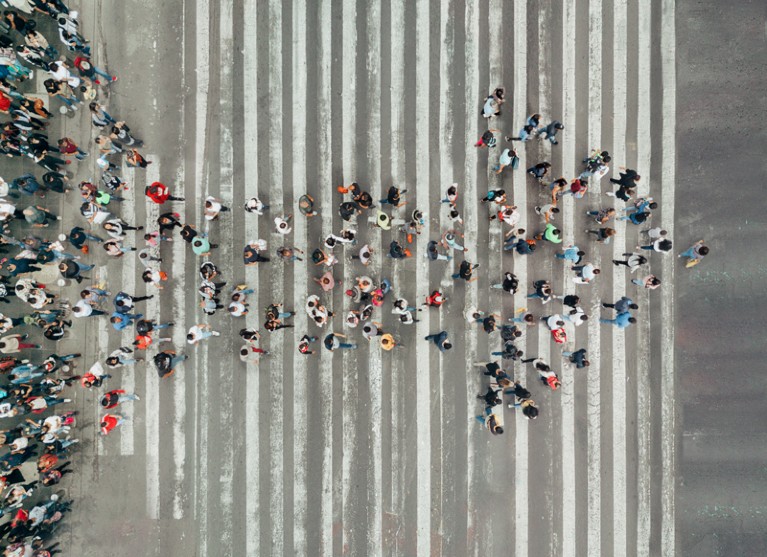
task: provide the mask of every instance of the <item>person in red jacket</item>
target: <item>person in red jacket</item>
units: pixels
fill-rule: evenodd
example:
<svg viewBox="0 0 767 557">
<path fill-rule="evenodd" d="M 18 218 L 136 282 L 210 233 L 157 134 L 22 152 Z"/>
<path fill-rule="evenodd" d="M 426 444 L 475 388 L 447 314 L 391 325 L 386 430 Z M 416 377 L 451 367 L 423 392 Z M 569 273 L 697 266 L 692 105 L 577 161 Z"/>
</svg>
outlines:
<svg viewBox="0 0 767 557">
<path fill-rule="evenodd" d="M 104 409 L 110 409 L 115 407 L 119 404 L 129 401 L 139 400 L 139 396 L 135 394 L 128 394 L 123 390 L 113 390 L 104 394 L 100 401 L 101 405 Z"/>
<path fill-rule="evenodd" d="M 106 435 L 114 429 L 123 423 L 124 423 L 125 419 L 122 415 L 116 414 L 105 414 L 102 418 L 100 423 L 101 431 L 101 435 Z"/>
<path fill-rule="evenodd" d="M 164 204 L 167 200 L 176 201 L 183 201 L 184 197 L 177 197 L 171 196 L 169 188 L 162 183 L 157 181 L 146 187 L 145 193 L 151 200 L 160 205 Z"/>
<path fill-rule="evenodd" d="M 421 305 L 428 307 L 436 307 L 438 308 L 447 300 L 439 290 L 435 290 L 429 295 L 427 295 L 425 303 Z"/>
</svg>

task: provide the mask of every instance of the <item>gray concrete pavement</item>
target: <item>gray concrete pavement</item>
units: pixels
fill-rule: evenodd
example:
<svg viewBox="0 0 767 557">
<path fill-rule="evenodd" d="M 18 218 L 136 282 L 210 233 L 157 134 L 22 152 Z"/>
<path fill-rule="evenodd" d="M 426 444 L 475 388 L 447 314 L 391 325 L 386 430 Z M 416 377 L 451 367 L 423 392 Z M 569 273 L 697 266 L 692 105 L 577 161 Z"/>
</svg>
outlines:
<svg viewBox="0 0 767 557">
<path fill-rule="evenodd" d="M 115 381 L 143 395 L 130 411 L 131 424 L 105 439 L 97 439 L 95 394 L 78 394 L 77 406 L 89 420 L 72 490 L 79 502 L 67 540 L 72 555 L 496 555 L 670 555 L 688 543 L 674 538 L 675 470 L 672 273 L 676 261 L 651 255 L 651 271 L 665 280 L 662 291 L 639 292 L 610 260 L 637 244 L 637 227 L 618 224 L 619 241 L 604 247 L 587 240 L 585 210 L 614 204 L 606 177 L 582 200 L 565 199 L 557 221 L 604 271 L 594 286 L 575 285 L 549 244 L 527 258 L 502 253 L 501 227 L 478 201 L 488 189 L 503 187 L 523 212 L 522 225 L 531 232 L 541 228 L 533 208 L 547 198 L 523 171 L 544 158 L 554 163 L 553 175 L 575 176 L 588 149 L 601 146 L 614 154 L 614 166 L 636 167 L 645 178 L 639 191 L 664 202 L 652 221 L 672 229 L 675 221 L 673 168 L 674 122 L 663 106 L 673 101 L 674 49 L 663 49 L 675 4 L 591 0 L 562 6 L 557 2 L 334 2 L 154 2 L 133 0 L 115 5 L 97 1 L 82 10 L 87 33 L 98 38 L 97 57 L 121 76 L 109 97 L 109 109 L 145 139 L 152 164 L 146 171 L 126 171 L 133 193 L 123 208 L 126 220 L 142 222 L 158 214 L 141 196 L 144 185 L 157 178 L 183 191 L 187 200 L 172 207 L 202 228 L 201 201 L 208 194 L 221 197 L 234 211 L 209 227 L 220 248 L 211 255 L 230 285 L 245 281 L 258 289 L 246 320 L 219 314 L 209 320 L 223 335 L 198 348 L 184 346 L 183 329 L 205 319 L 196 303 L 198 260 L 179 239 L 162 248 L 163 267 L 173 275 L 168 287 L 146 309 L 177 323 L 173 342 L 191 356 L 171 380 L 158 382 L 152 369 L 127 370 Z M 387 306 L 375 316 L 406 345 L 390 354 L 366 345 L 354 352 L 300 356 L 294 346 L 303 333 L 326 334 L 298 314 L 296 328 L 263 335 L 270 356 L 246 367 L 236 358 L 237 332 L 243 325 L 262 326 L 262 308 L 275 300 L 300 311 L 307 292 L 321 292 L 311 278 L 322 273 L 311 265 L 272 263 L 245 269 L 239 256 L 245 242 L 267 237 L 272 253 L 282 240 L 271 232 L 274 215 L 295 213 L 294 233 L 284 240 L 309 252 L 325 234 L 342 228 L 335 185 L 358 181 L 380 199 L 392 182 L 408 189 L 404 216 L 417 206 L 428 214 L 428 227 L 414 245 L 415 258 L 399 262 L 383 256 L 390 241 L 402 235 L 357 225 L 361 240 L 378 251 L 367 275 L 392 279 L 394 294 L 419 304 L 431 288 L 443 287 L 449 300 L 442 309 L 421 312 L 416 326 L 396 325 Z M 577 292 L 591 320 L 577 330 L 570 326 L 568 347 L 587 347 L 593 363 L 587 371 L 564 365 L 545 328 L 531 327 L 520 344 L 528 355 L 545 357 L 562 376 L 563 388 L 554 393 L 541 386 L 530 367 L 513 366 L 543 411 L 533 423 L 505 408 L 505 434 L 494 438 L 474 420 L 486 381 L 471 365 L 501 346 L 497 333 L 489 336 L 464 320 L 467 308 L 500 312 L 505 319 L 524 306 L 539 316 L 562 310 L 524 298 L 531 281 L 548 277 L 557 292 Z M 497 84 L 505 84 L 510 99 L 490 126 L 512 135 L 530 112 L 561 119 L 567 127 L 556 147 L 534 141 L 520 149 L 521 169 L 496 176 L 491 170 L 500 152 L 471 147 L 488 123 L 477 115 L 485 95 Z M 468 260 L 480 263 L 480 280 L 467 286 L 449 279 L 459 261 L 428 263 L 422 256 L 425 243 L 449 226 L 441 194 L 451 182 L 459 183 Z M 622 333 L 598 324 L 601 303 L 625 293 L 640 302 L 640 324 Z M 86 340 L 85 357 L 90 363 L 125 342 L 127 338 L 90 321 L 71 346 Z M 99 253 L 100 277 L 143 293 L 136 262 L 106 262 Z M 342 325 L 342 314 L 352 306 L 340 286 L 322 298 L 336 313 L 331 330 L 360 335 Z M 445 328 L 456 346 L 444 357 L 418 337 Z M 487 288 L 509 269 L 522 280 L 516 297 Z M 341 256 L 334 278 L 346 288 L 364 269 Z M 316 199 L 322 216 L 302 221 L 295 200 L 306 191 Z M 272 205 L 261 219 L 239 209 L 252 194 Z M 85 114 L 64 124 L 79 140 L 91 133 Z M 686 242 L 692 220 L 677 220 L 680 244 Z M 96 175 L 89 160 L 77 177 Z M 70 210 L 64 226 L 80 221 Z"/>
<path fill-rule="evenodd" d="M 765 234 L 764 204 L 753 180 L 765 172 L 763 120 L 767 110 L 764 73 L 757 70 L 767 57 L 765 42 L 766 6 L 748 2 L 736 2 L 725 7 L 716 2 L 679 2 L 678 11 L 679 126 L 678 131 L 679 175 L 678 238 L 680 248 L 705 237 L 716 256 L 677 278 L 679 314 L 677 334 L 680 405 L 682 423 L 680 459 L 679 512 L 680 549 L 684 555 L 761 555 L 767 552 L 767 519 L 765 515 L 765 383 L 761 331 L 764 320 L 761 292 L 767 259 L 757 243 Z"/>
</svg>

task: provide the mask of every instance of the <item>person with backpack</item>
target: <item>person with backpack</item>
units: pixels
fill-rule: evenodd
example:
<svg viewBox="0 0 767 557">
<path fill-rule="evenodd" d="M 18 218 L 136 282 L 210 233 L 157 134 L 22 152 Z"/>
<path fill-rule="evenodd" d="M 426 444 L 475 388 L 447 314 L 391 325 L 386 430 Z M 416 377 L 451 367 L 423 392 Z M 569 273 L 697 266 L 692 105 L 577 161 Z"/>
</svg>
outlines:
<svg viewBox="0 0 767 557">
<path fill-rule="evenodd" d="M 515 149 L 506 148 L 501 154 L 499 158 L 499 164 L 493 168 L 497 174 L 501 174 L 508 165 L 514 170 L 518 168 L 520 159 Z"/>
<path fill-rule="evenodd" d="M 494 129 L 487 129 L 482 135 L 479 140 L 475 143 L 475 147 L 482 148 L 491 148 L 495 147 L 497 143 L 497 139 L 494 134 L 497 133 L 501 133 L 500 130 Z"/>
<path fill-rule="evenodd" d="M 159 376 L 162 379 L 169 377 L 175 373 L 175 367 L 179 364 L 186 360 L 189 356 L 182 354 L 178 356 L 174 350 L 167 350 L 158 353 L 154 356 L 153 361 Z"/>
<path fill-rule="evenodd" d="M 455 273 L 451 276 L 454 280 L 459 278 L 464 280 L 468 283 L 476 281 L 479 277 L 473 277 L 472 275 L 474 270 L 479 267 L 479 264 L 472 264 L 465 260 L 461 262 L 458 273 Z"/>
</svg>

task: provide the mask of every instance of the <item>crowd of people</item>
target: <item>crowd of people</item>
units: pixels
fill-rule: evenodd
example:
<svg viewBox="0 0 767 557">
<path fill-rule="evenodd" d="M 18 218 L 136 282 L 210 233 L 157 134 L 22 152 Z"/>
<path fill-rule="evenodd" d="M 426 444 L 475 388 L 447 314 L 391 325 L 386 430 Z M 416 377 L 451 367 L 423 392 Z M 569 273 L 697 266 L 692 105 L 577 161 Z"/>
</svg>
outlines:
<svg viewBox="0 0 767 557">
<path fill-rule="evenodd" d="M 144 195 L 163 208 L 157 222 L 129 223 L 118 212 L 127 185 L 120 175 L 121 164 L 142 169 L 151 164 L 138 150 L 143 146 L 126 122 L 113 117 L 100 102 L 100 94 L 118 78 L 92 62 L 89 42 L 81 33 L 78 15 L 59 0 L 1 0 L 5 10 L 0 21 L 0 112 L 7 117 L 0 132 L 0 153 L 39 166 L 7 181 L 0 178 L 1 265 L 0 300 L 10 306 L 0 317 L 0 416 L 4 421 L 0 441 L 6 451 L 0 459 L 0 528 L 4 556 L 44 557 L 60 551 L 52 538 L 70 502 L 51 489 L 71 470 L 69 457 L 77 445 L 75 412 L 66 409 L 74 389 L 95 390 L 102 410 L 99 427 L 104 436 L 127 421 L 119 406 L 139 400 L 138 395 L 106 386 L 120 367 L 144 364 L 146 349 L 154 343 L 164 346 L 151 360 L 159 376 L 167 380 L 187 357 L 163 331 L 177 325 L 140 312 L 137 305 L 155 296 L 109 290 L 112 286 L 89 275 L 95 264 L 86 262 L 99 245 L 109 258 L 137 257 L 143 268 L 141 276 L 148 292 L 161 292 L 170 277 L 162 254 L 176 232 L 199 259 L 199 304 L 206 317 L 225 309 L 235 319 L 249 314 L 254 290 L 244 283 L 227 288 L 220 268 L 210 259 L 219 245 L 195 223 L 185 222 L 177 202 L 185 200 L 160 180 L 147 185 Z M 375 317 L 387 306 L 400 324 L 413 325 L 421 312 L 440 308 L 448 299 L 439 288 L 415 303 L 394 295 L 390 279 L 375 280 L 364 271 L 378 255 L 369 244 L 358 246 L 356 222 L 365 217 L 375 229 L 395 232 L 384 256 L 399 260 L 415 256 L 414 238 L 423 232 L 426 218 L 420 208 L 406 209 L 406 219 L 394 215 L 391 210 L 407 206 L 406 191 L 392 184 L 383 199 L 376 199 L 358 183 L 337 187 L 339 216 L 349 225 L 304 250 L 291 244 L 293 213 L 269 215 L 281 244 L 271 253 L 265 239 L 253 239 L 243 248 L 243 266 L 277 263 L 314 265 L 318 290 L 302 301 L 311 325 L 295 345 L 300 355 L 313 356 L 323 347 L 329 351 L 357 349 L 359 336 L 388 352 L 404 344 Z M 536 279 L 528 296 L 530 303 L 561 304 L 557 311 L 519 312 L 504 322 L 499 314 L 471 309 L 465 319 L 501 336 L 504 348 L 491 354 L 501 360 L 476 363 L 490 380 L 485 393 L 478 394 L 485 408 L 476 418 L 494 434 L 502 433 L 502 402 L 534 420 L 540 409 L 511 369 L 513 362 L 532 365 L 545 386 L 554 391 L 561 385 L 556 370 L 540 357 L 526 357 L 516 345 L 526 328 L 543 324 L 558 345 L 567 342 L 569 327 L 582 325 L 588 318 L 577 295 L 556 295 L 549 280 Z M 555 261 L 570 266 L 575 284 L 587 285 L 597 280 L 601 270 L 588 262 L 585 248 L 563 244 L 556 220 L 562 196 L 583 200 L 591 183 L 609 174 L 610 153 L 597 149 L 584 159 L 583 171 L 577 176 L 552 178 L 552 164 L 543 160 L 526 170 L 547 201 L 534 209 L 541 218 L 541 230 L 531 234 L 517 226 L 522 215 L 503 190 L 493 190 L 474 202 L 489 207 L 489 219 L 505 225 L 504 252 L 529 257 L 556 245 Z M 88 160 L 90 153 L 70 137 L 50 137 L 55 112 L 72 115 L 87 105 L 96 132 L 94 160 L 100 172 L 99 180 L 79 182 L 81 223 L 60 235 L 60 216 L 42 202 L 50 192 L 65 195 L 73 191 L 71 165 Z M 646 225 L 658 204 L 650 198 L 635 198 L 639 175 L 632 169 L 621 169 L 613 194 L 625 207 L 588 207 L 585 211 L 597 224 L 587 232 L 604 245 L 617 235 L 610 220 L 621 219 L 638 226 Z M 134 343 L 109 350 L 109 356 L 77 370 L 80 353 L 58 354 L 56 347 L 78 320 L 86 318 L 107 319 L 115 330 L 134 329 Z M 458 184 L 451 184 L 442 200 L 450 225 L 427 242 L 423 257 L 455 266 L 454 280 L 477 281 L 477 264 L 466 259 Z M 496 172 L 517 171 L 520 162 L 513 144 L 545 139 L 554 146 L 565 125 L 533 113 L 516 136 L 506 136 L 509 147 L 502 150 Z M 634 283 L 649 290 L 662 286 L 657 276 L 640 273 L 654 252 L 669 253 L 673 243 L 659 226 L 643 230 L 646 240 L 614 263 L 640 272 Z M 343 288 L 354 308 L 339 317 L 320 297 L 338 286 L 332 270 L 345 249 L 360 275 Z M 271 333 L 291 327 L 295 309 L 288 309 L 277 299 L 263 309 L 263 329 Z M 600 320 L 622 328 L 636 322 L 637 304 L 627 296 L 602 305 L 615 313 Z M 241 361 L 256 362 L 269 353 L 260 347 L 261 330 L 242 327 Z M 57 266 L 61 285 L 80 290 L 75 304 L 59 297 L 39 278 L 48 266 Z M 205 222 L 231 217 L 231 208 L 211 195 L 202 201 Z M 190 325 L 185 340 L 192 347 L 220 334 L 206 322 Z M 500 115 L 506 92 L 500 87 L 486 98 L 481 114 L 489 120 Z M 590 365 L 585 348 L 562 351 L 563 361 L 580 369 Z M 28 83 L 35 72 L 43 72 L 49 103 L 31 93 Z M 491 287 L 513 295 L 520 287 L 517 277 L 509 271 Z M 424 337 L 442 353 L 454 347 L 446 330 Z M 489 128 L 476 143 L 476 148 L 496 148 L 501 131 Z M 296 202 L 302 219 L 320 214 L 307 193 Z M 701 240 L 683 254 L 693 266 L 709 252 Z M 245 203 L 244 212 L 264 216 L 271 208 L 255 196 Z"/>
<path fill-rule="evenodd" d="M 80 353 L 63 353 L 56 343 L 66 337 L 77 319 L 105 315 L 99 304 L 110 295 L 103 283 L 84 288 L 75 304 L 53 293 L 47 269 L 60 272 L 60 284 L 82 283 L 95 265 L 84 262 L 89 242 L 100 242 L 108 255 L 119 257 L 131 250 L 122 244 L 127 230 L 135 230 L 112 213 L 123 186 L 113 157 L 124 152 L 135 167 L 148 164 L 136 149 L 141 143 L 133 138 L 127 125 L 112 118 L 99 104 L 99 95 L 118 79 L 92 63 L 90 42 L 81 33 L 78 12 L 69 9 L 62 0 L 4 0 L 0 22 L 0 113 L 4 115 L 0 137 L 0 153 L 27 166 L 27 171 L 6 181 L 0 177 L 0 273 L 0 299 L 4 304 L 0 319 L 0 439 L 0 543 L 5 557 L 45 557 L 61 552 L 55 535 L 72 503 L 58 484 L 72 469 L 72 453 L 78 445 L 76 412 L 69 407 L 76 389 L 100 389 L 109 377 L 99 362 L 86 372 L 78 373 Z M 99 132 L 96 142 L 97 164 L 103 171 L 99 185 L 84 181 L 78 186 L 82 198 L 81 213 L 87 222 L 61 235 L 61 217 L 42 200 L 59 201 L 54 194 L 69 194 L 74 173 L 68 170 L 91 155 L 71 137 L 54 135 L 55 114 L 74 115 L 86 105 Z M 116 406 L 139 398 L 134 394 L 105 388 L 96 394 L 104 413 L 100 423 L 103 434 L 116 426 L 121 418 L 113 410 Z M 105 362 L 110 368 L 128 364 L 130 352 L 116 351 Z M 119 293 L 114 300 L 118 312 L 141 299 Z M 34 92 L 34 73 L 39 74 L 49 97 L 48 102 Z M 90 231 L 93 226 L 103 227 L 107 240 Z M 1 173 L 7 178 L 8 166 Z"/>
<path fill-rule="evenodd" d="M 556 391 L 562 384 L 553 366 L 540 357 L 523 358 L 523 351 L 514 344 L 523 336 L 525 328 L 541 326 L 548 330 L 555 344 L 564 345 L 568 340 L 568 329 L 580 326 L 589 319 L 577 294 L 556 295 L 551 281 L 542 278 L 534 280 L 527 298 L 542 306 L 537 315 L 524 308 L 498 327 L 497 320 L 500 316 L 473 310 L 467 314 L 467 320 L 481 323 L 486 332 L 499 330 L 503 341 L 503 351 L 491 353 L 503 360 L 476 363 L 490 379 L 486 392 L 476 395 L 484 404 L 484 409 L 475 419 L 494 434 L 503 434 L 503 404 L 505 395 L 508 408 L 519 409 L 528 420 L 537 418 L 540 411 L 530 392 L 516 378 L 512 366 L 514 361 L 532 365 L 545 389 Z M 596 149 L 584 157 L 582 171 L 574 177 L 555 177 L 550 161 L 539 161 L 525 171 L 545 203 L 535 207 L 535 213 L 541 217 L 540 230 L 531 234 L 517 226 L 521 217 L 518 207 L 508 203 L 505 190 L 491 190 L 479 202 L 492 204 L 490 220 L 498 219 L 509 226 L 504 235 L 504 250 L 530 257 L 553 243 L 555 261 L 568 267 L 573 272 L 572 281 L 578 285 L 589 285 L 597 280 L 601 270 L 587 260 L 587 250 L 575 245 L 564 245 L 561 228 L 554 222 L 560 211 L 558 203 L 564 196 L 571 195 L 575 201 L 584 199 L 589 190 L 589 183 L 595 183 L 610 172 L 611 155 L 607 150 Z M 637 187 L 642 177 L 633 169 L 620 167 L 618 176 L 609 179 L 618 188 L 605 194 L 623 202 L 620 206 L 589 207 L 583 212 L 598 225 L 583 231 L 598 244 L 608 244 L 618 234 L 611 221 L 619 220 L 645 228 L 659 204 L 651 198 L 637 196 Z M 642 278 L 632 278 L 633 285 L 651 290 L 661 287 L 661 279 L 645 271 L 651 252 L 668 253 L 673 249 L 672 241 L 661 226 L 640 229 L 640 244 L 631 252 L 623 253 L 623 259 L 612 259 L 613 266 L 626 266 L 632 274 L 639 271 Z M 504 136 L 508 146 L 501 153 L 495 171 L 500 174 L 509 166 L 513 171 L 519 168 L 519 158 L 513 142 L 524 143 L 543 140 L 557 146 L 557 135 L 566 128 L 558 119 L 543 125 L 543 115 L 535 113 L 529 116 L 517 136 Z M 641 308 L 629 296 L 622 296 L 618 301 L 602 301 L 606 313 L 599 321 L 623 329 L 637 322 L 636 311 Z M 498 117 L 505 102 L 505 90 L 501 86 L 486 97 L 481 113 L 488 120 Z M 576 369 L 588 368 L 589 362 L 586 347 L 561 351 L 562 365 L 572 365 Z M 686 258 L 686 267 L 696 266 L 708 253 L 709 248 L 701 240 L 678 256 Z M 488 127 L 476 143 L 476 148 L 496 148 L 501 131 Z M 505 272 L 503 282 L 491 285 L 513 295 L 520 283 L 512 272 Z M 446 331 L 426 338 L 434 341 L 441 350 L 449 347 Z M 456 277 L 471 280 L 472 265 L 464 260 Z M 455 184 L 448 192 L 448 201 L 453 206 L 457 194 Z M 549 311 L 542 308 L 552 302 L 561 306 Z"/>
</svg>

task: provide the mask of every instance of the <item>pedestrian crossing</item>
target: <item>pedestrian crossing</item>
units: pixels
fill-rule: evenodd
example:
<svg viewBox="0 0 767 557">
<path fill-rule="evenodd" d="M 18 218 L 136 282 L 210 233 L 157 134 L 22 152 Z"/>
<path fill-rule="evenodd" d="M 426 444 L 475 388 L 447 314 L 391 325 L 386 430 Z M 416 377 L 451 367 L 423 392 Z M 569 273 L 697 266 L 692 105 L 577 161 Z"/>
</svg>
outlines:
<svg viewBox="0 0 767 557">
<path fill-rule="evenodd" d="M 331 1 L 183 0 L 177 23 L 183 70 L 175 77 L 184 96 L 163 131 L 149 123 L 159 118 L 157 104 L 132 127 L 145 133 L 153 165 L 124 173 L 131 186 L 121 210 L 126 221 L 153 229 L 161 208 L 142 197 L 144 185 L 160 179 L 187 198 L 172 207 L 221 246 L 211 254 L 229 288 L 244 281 L 256 291 L 246 318 L 206 317 L 197 305 L 199 259 L 179 237 L 162 247 L 163 266 L 172 278 L 142 312 L 162 322 L 174 321 L 173 345 L 191 356 L 172 378 L 160 381 L 150 365 L 120 368 L 115 375 L 126 392 L 138 391 L 142 400 L 124 409 L 129 423 L 84 453 L 118 469 L 140 467 L 143 480 L 125 520 L 155 522 L 143 554 L 254 555 L 562 555 L 674 555 L 674 401 L 673 328 L 673 261 L 655 256 L 650 269 L 665 282 L 659 293 L 637 292 L 624 268 L 609 263 L 634 247 L 636 228 L 617 222 L 618 240 L 605 248 L 586 239 L 583 211 L 613 204 L 608 183 L 592 182 L 584 200 L 565 195 L 558 218 L 566 244 L 576 243 L 603 272 L 594 285 L 574 285 L 571 272 L 542 245 L 533 256 L 511 256 L 503 251 L 504 226 L 477 202 L 487 190 L 504 188 L 523 214 L 519 225 L 532 234 L 540 228 L 533 208 L 545 199 L 523 170 L 543 160 L 552 161 L 556 176 L 576 177 L 583 154 L 599 146 L 612 152 L 614 173 L 623 164 L 643 173 L 641 194 L 660 200 L 662 226 L 674 233 L 674 1 L 596 0 L 523 2 Z M 549 278 L 558 294 L 577 293 L 590 319 L 581 328 L 569 327 L 566 350 L 587 347 L 591 366 L 580 371 L 563 362 L 546 329 L 529 327 L 520 345 L 527 357 L 541 356 L 561 375 L 562 389 L 544 392 L 533 369 L 516 362 L 514 375 L 531 390 L 543 413 L 535 422 L 505 408 L 505 434 L 493 437 L 474 420 L 486 382 L 471 364 L 488 359 L 503 343 L 463 317 L 470 308 L 509 317 L 524 306 L 538 316 L 557 312 L 525 297 L 532 280 Z M 405 346 L 386 353 L 343 324 L 352 302 L 343 293 L 360 274 L 392 280 L 392 294 L 418 306 L 433 289 L 442 288 L 449 302 L 420 312 L 415 325 L 395 325 L 387 304 L 374 316 Z M 386 258 L 389 242 L 404 235 L 367 228 L 364 216 L 353 226 L 339 219 L 337 186 L 356 181 L 381 200 L 391 184 L 406 190 L 407 205 L 392 212 L 406 219 L 416 206 L 427 214 L 424 230 L 409 246 L 415 256 L 404 261 Z M 326 236 L 347 226 L 358 230 L 358 247 L 335 248 L 341 262 L 333 269 L 337 288 L 320 297 L 336 314 L 325 330 L 309 323 L 302 307 L 307 293 L 320 293 L 312 278 L 324 272 L 307 260 Z M 519 142 L 520 169 L 494 173 L 505 135 L 514 135 L 533 112 L 564 121 L 559 145 Z M 454 262 L 432 262 L 422 256 L 427 242 L 451 226 L 442 198 L 447 185 L 458 182 L 466 255 L 453 250 Z M 274 301 L 295 312 L 295 328 L 261 333 L 266 355 L 257 363 L 240 363 L 238 329 L 261 326 L 262 308 Z M 599 325 L 600 304 L 627 294 L 641 305 L 639 324 L 624 331 Z M 500 84 L 507 88 L 508 102 L 488 126 L 501 130 L 495 150 L 472 147 L 489 123 L 477 115 L 485 94 Z M 303 356 L 295 348 L 304 333 L 321 337 L 332 331 L 350 335 L 361 348 Z M 108 269 L 109 290 L 135 293 L 141 266 L 128 256 Z M 246 242 L 266 238 L 272 262 L 244 268 L 239 253 Z M 132 333 L 100 329 L 98 356 L 132 342 Z M 201 203 L 211 194 L 233 209 L 214 223 L 203 222 Z M 222 336 L 189 347 L 185 330 L 208 321 Z M 480 265 L 477 282 L 453 281 L 451 276 L 463 258 Z M 489 288 L 508 270 L 518 275 L 521 290 L 513 296 Z M 421 337 L 446 329 L 455 349 L 443 355 Z M 305 262 L 283 263 L 272 255 L 280 245 L 302 248 Z M 374 249 L 373 263 L 367 269 L 345 258 L 366 242 Z M 314 198 L 321 215 L 306 220 L 295 203 L 306 192 Z M 273 217 L 293 213 L 293 232 L 285 238 L 273 233 Z M 272 207 L 263 217 L 242 211 L 244 200 L 256 195 Z M 663 353 L 660 379 L 652 382 L 648 346 Z M 150 140 L 171 135 L 185 140 L 174 148 Z M 111 99 L 116 113 L 128 112 L 128 97 Z M 147 62 L 165 70 L 161 51 Z M 112 53 L 110 64 L 120 68 L 121 53 Z M 146 352 L 147 363 L 162 346 L 154 345 Z M 156 91 L 160 107 L 168 91 Z M 658 35 L 666 48 L 652 49 Z"/>
</svg>

